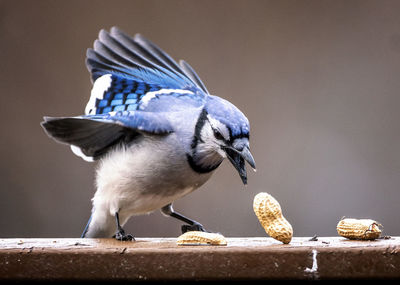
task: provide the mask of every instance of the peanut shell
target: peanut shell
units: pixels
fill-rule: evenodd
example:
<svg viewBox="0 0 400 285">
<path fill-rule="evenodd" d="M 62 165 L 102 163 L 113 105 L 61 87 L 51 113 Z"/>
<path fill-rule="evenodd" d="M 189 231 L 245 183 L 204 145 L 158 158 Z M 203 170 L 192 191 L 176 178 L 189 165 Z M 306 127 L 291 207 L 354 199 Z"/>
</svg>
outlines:
<svg viewBox="0 0 400 285">
<path fill-rule="evenodd" d="M 340 236 L 350 239 L 368 240 L 372 240 L 376 239 L 380 237 L 381 231 L 379 227 L 381 225 L 375 221 L 371 219 L 360 219 L 346 218 L 339 221 L 337 225 L 337 231 Z"/>
<path fill-rule="evenodd" d="M 211 233 L 199 231 L 189 231 L 185 233 L 178 237 L 176 243 L 179 245 L 227 245 L 227 242 L 224 236 L 220 234 L 215 233 Z"/>
<path fill-rule="evenodd" d="M 290 243 L 293 235 L 293 228 L 283 215 L 280 205 L 277 200 L 267 193 L 261 192 L 256 195 L 253 202 L 253 208 L 255 213 L 264 229 L 269 236 L 286 244 Z"/>
</svg>

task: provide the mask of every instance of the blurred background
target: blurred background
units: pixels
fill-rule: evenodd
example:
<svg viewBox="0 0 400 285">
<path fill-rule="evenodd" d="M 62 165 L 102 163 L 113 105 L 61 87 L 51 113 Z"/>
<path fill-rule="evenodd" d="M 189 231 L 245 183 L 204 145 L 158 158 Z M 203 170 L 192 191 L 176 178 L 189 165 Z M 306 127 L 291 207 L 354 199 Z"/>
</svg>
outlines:
<svg viewBox="0 0 400 285">
<path fill-rule="evenodd" d="M 251 124 L 251 148 L 257 164 L 256 174 L 249 169 L 249 184 L 245 188 L 233 167 L 226 161 L 203 187 L 175 203 L 174 209 L 204 224 L 207 229 L 232 237 L 266 236 L 252 209 L 253 197 L 260 192 L 269 192 L 279 201 L 287 218 L 293 226 L 295 236 L 336 236 L 336 224 L 342 217 L 371 218 L 383 223 L 385 235 L 400 235 L 399 211 L 400 197 L 400 1 L 148 1 L 4 1 L 0 2 L 0 127 L 0 237 L 79 237 L 90 215 L 96 165 L 86 162 L 74 155 L 67 146 L 56 143 L 47 137 L 40 125 L 43 116 L 69 116 L 82 114 L 90 95 L 91 83 L 84 61 L 87 47 L 91 47 L 101 28 L 109 29 L 115 25 L 131 35 L 141 33 L 165 50 L 175 59 L 185 59 L 193 66 L 211 93 L 231 101 L 247 115 Z M 179 235 L 181 223 L 156 212 L 147 215 L 131 218 L 125 229 L 137 237 L 175 237 Z"/>
</svg>

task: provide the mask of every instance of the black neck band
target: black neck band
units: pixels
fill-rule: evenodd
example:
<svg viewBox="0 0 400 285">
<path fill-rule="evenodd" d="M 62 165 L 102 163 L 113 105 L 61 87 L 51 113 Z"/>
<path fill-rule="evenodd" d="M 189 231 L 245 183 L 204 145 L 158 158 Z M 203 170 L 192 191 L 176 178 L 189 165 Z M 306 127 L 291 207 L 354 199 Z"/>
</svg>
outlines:
<svg viewBox="0 0 400 285">
<path fill-rule="evenodd" d="M 220 165 L 222 161 L 216 164 L 217 165 L 208 166 L 204 166 L 196 163 L 195 158 L 197 144 L 204 142 L 201 138 L 201 131 L 207 119 L 207 111 L 203 108 L 202 112 L 200 114 L 195 127 L 193 139 L 191 145 L 191 154 L 187 154 L 187 159 L 189 164 L 194 171 L 198 173 L 208 173 L 214 170 Z"/>
<path fill-rule="evenodd" d="M 215 165 L 210 166 L 206 166 L 200 165 L 196 163 L 191 155 L 187 154 L 187 158 L 188 162 L 191 167 L 195 172 L 204 174 L 207 173 L 214 171 L 222 162 L 222 160 Z"/>
</svg>

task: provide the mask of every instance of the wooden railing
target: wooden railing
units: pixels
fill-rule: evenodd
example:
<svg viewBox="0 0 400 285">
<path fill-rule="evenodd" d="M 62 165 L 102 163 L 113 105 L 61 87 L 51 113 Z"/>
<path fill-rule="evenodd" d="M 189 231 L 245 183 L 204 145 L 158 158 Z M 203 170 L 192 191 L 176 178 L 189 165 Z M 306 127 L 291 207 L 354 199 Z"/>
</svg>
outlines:
<svg viewBox="0 0 400 285">
<path fill-rule="evenodd" d="M 0 281 L 13 280 L 127 280 L 232 280 L 291 279 L 332 279 L 353 278 L 357 279 L 372 278 L 379 279 L 383 278 L 400 279 L 400 237 L 394 237 L 372 241 L 352 241 L 337 237 L 319 237 L 317 241 L 310 241 L 310 238 L 294 238 L 290 244 L 284 245 L 271 238 L 228 238 L 228 246 L 177 246 L 174 238 L 137 238 L 135 242 L 121 242 L 111 239 L 0 239 Z"/>
</svg>

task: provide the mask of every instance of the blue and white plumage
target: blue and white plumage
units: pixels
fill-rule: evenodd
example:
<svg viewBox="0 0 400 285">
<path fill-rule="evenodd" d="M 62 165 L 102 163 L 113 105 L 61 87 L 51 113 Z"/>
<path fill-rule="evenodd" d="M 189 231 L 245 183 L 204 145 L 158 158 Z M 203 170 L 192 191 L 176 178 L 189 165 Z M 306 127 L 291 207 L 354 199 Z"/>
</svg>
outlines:
<svg viewBox="0 0 400 285">
<path fill-rule="evenodd" d="M 85 109 L 85 115 L 74 117 L 46 117 L 42 125 L 49 136 L 62 143 L 70 145 L 73 152 L 87 161 L 99 160 L 96 178 L 97 190 L 93 199 L 92 215 L 82 237 L 109 237 L 113 235 L 117 224 L 116 239 L 128 239 L 132 237 L 125 234 L 121 226 L 132 216 L 161 209 L 164 214 L 174 217 L 187 223 L 181 230 L 205 230 L 200 224 L 174 211 L 172 207 L 173 202 L 204 184 L 226 156 L 238 171 L 243 183 L 247 183 L 245 160 L 255 169 L 254 160 L 249 150 L 249 122 L 242 112 L 229 102 L 219 97 L 210 95 L 201 80 L 190 66 L 183 60 L 178 64 L 158 47 L 140 35 L 131 38 L 114 26 L 109 33 L 102 30 L 92 49 L 88 49 L 86 63 L 94 82 L 90 98 Z"/>
</svg>

